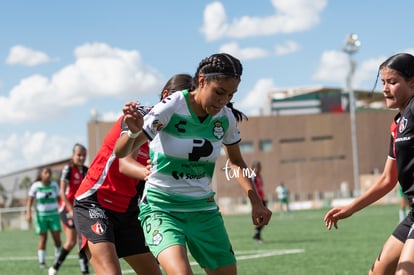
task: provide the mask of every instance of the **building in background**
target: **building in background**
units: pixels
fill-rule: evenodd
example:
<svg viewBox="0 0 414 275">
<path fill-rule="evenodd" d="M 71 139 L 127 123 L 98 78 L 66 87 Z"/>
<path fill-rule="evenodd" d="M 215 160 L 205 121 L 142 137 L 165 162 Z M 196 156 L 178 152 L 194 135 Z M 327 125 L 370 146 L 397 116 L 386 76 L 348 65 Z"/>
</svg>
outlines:
<svg viewBox="0 0 414 275">
<path fill-rule="evenodd" d="M 277 197 L 274 191 L 277 184 L 282 181 L 288 186 L 293 201 L 317 200 L 322 201 L 340 197 L 349 197 L 353 195 L 353 164 L 348 96 L 341 89 L 321 87 L 273 91 L 269 93 L 270 115 L 251 117 L 239 124 L 242 133 L 241 150 L 248 165 L 254 160 L 261 160 L 263 178 L 266 183 L 265 191 L 271 201 Z M 383 166 L 388 152 L 389 133 L 388 126 L 396 112 L 385 108 L 382 94 L 365 91 L 356 91 L 357 103 L 356 128 L 357 126 L 361 188 L 366 189 Z M 222 204 L 244 201 L 244 195 L 226 168 L 226 159 L 223 154 L 218 160 L 213 180 L 213 187 L 216 191 L 218 200 Z M 103 122 L 94 120 L 88 123 L 89 158 L 93 157 L 103 138 L 112 126 L 113 122 Z"/>
<path fill-rule="evenodd" d="M 240 122 L 242 136 L 241 149 L 248 166 L 254 160 L 262 160 L 262 175 L 266 184 L 265 191 L 271 202 L 276 196 L 274 190 L 279 181 L 283 181 L 289 189 L 292 201 L 325 200 L 337 197 L 348 197 L 353 195 L 353 162 L 351 144 L 350 120 L 347 96 L 341 89 L 321 87 L 270 91 L 269 96 L 270 115 L 250 117 L 248 121 Z M 365 91 L 355 91 L 357 102 L 356 124 L 357 132 L 359 166 L 362 190 L 372 183 L 372 178 L 383 167 L 387 154 L 389 138 L 388 126 L 396 112 L 385 108 L 382 94 Z M 223 154 L 218 160 L 213 180 L 213 187 L 216 191 L 219 203 L 224 205 L 229 202 L 241 202 L 245 199 L 241 190 L 226 168 L 226 159 Z M 102 143 L 103 139 L 114 123 L 101 121 L 95 115 L 88 123 L 88 158 L 90 163 Z M 25 176 L 32 178 L 38 167 L 0 176 L 0 183 L 8 185 L 8 190 L 15 190 Z M 69 160 L 68 158 L 50 165 L 57 170 Z"/>
</svg>

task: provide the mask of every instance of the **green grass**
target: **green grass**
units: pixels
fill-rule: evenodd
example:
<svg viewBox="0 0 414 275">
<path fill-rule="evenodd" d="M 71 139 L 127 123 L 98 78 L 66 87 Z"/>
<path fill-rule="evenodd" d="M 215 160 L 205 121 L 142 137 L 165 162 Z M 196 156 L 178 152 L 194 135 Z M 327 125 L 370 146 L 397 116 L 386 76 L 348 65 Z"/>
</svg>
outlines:
<svg viewBox="0 0 414 275">
<path fill-rule="evenodd" d="M 295 211 L 288 216 L 280 216 L 278 212 L 274 213 L 270 224 L 263 231 L 264 244 L 258 244 L 252 240 L 253 229 L 249 215 L 239 215 L 223 216 L 238 260 L 238 270 L 240 275 L 249 274 L 264 275 L 284 274 L 288 275 L 315 274 L 353 274 L 367 274 L 370 266 L 384 243 L 398 222 L 398 205 L 387 205 L 385 206 L 371 206 L 349 218 L 339 222 L 339 230 L 327 231 L 324 226 L 323 217 L 328 209 Z M 8 231 L 0 232 L 0 274 L 47 274 L 47 270 L 41 270 L 37 263 L 37 237 L 34 232 L 30 231 Z M 59 271 L 59 275 L 70 274 L 80 274 L 77 258 L 74 249 Z M 51 265 L 53 256 L 52 240 L 49 235 L 48 244 L 48 264 Z M 132 274 L 131 268 L 121 260 L 124 273 Z M 205 274 L 195 263 L 193 269 L 195 274 Z"/>
</svg>

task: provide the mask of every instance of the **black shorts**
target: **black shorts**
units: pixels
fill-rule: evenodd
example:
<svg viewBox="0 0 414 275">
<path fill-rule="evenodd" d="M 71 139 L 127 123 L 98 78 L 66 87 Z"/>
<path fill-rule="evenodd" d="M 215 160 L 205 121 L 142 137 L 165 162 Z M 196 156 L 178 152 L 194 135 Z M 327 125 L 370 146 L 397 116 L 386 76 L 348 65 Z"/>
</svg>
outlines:
<svg viewBox="0 0 414 275">
<path fill-rule="evenodd" d="M 81 201 L 75 200 L 74 207 L 75 224 L 78 234 L 80 251 L 82 250 L 88 241 L 93 243 L 106 242 L 111 242 L 115 244 L 117 254 L 119 258 L 149 252 L 138 217 L 139 212 L 138 208 L 134 209 L 130 208 L 126 213 L 121 213 L 102 208 L 96 201 L 85 199 Z"/>
<path fill-rule="evenodd" d="M 62 208 L 64 209 L 59 213 L 60 217 L 61 220 L 65 227 L 73 229 L 75 229 L 75 226 L 73 218 L 70 216 L 66 208 Z"/>
<path fill-rule="evenodd" d="M 395 237 L 399 240 L 404 243 L 408 239 L 414 239 L 414 221 L 413 210 L 410 211 L 410 212 L 404 220 L 397 226 L 392 234 Z"/>
</svg>

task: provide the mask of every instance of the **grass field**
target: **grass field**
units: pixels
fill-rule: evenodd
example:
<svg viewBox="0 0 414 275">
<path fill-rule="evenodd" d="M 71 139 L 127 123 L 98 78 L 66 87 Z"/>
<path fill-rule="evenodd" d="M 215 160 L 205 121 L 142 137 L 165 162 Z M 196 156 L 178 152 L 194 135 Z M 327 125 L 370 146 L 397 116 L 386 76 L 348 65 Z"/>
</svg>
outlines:
<svg viewBox="0 0 414 275">
<path fill-rule="evenodd" d="M 386 205 L 384 206 L 371 206 L 349 218 L 340 222 L 338 230 L 329 231 L 324 228 L 323 217 L 327 209 L 295 211 L 288 216 L 280 216 L 279 212 L 274 213 L 271 223 L 264 229 L 263 234 L 264 244 L 258 244 L 252 240 L 253 229 L 249 215 L 239 215 L 223 216 L 238 260 L 238 270 L 241 275 L 253 274 L 257 275 L 276 274 L 292 275 L 313 274 L 325 274 L 329 275 L 340 274 L 366 274 L 373 261 L 383 244 L 398 222 L 398 205 Z M 5 231 L 0 233 L 0 274 L 47 274 L 47 270 L 38 268 L 37 257 L 37 237 L 33 231 Z M 58 274 L 80 274 L 77 257 L 73 250 L 60 270 Z M 49 236 L 47 256 L 49 266 L 52 262 L 52 240 Z M 124 274 L 133 274 L 130 268 L 121 260 Z M 194 262 L 193 269 L 195 274 L 205 274 Z"/>
</svg>

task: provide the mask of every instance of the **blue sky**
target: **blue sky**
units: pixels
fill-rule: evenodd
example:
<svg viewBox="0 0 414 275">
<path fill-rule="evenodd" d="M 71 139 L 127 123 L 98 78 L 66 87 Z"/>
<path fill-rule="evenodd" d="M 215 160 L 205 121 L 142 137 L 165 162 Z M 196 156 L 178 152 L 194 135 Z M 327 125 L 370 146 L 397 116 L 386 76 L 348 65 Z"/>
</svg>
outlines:
<svg viewBox="0 0 414 275">
<path fill-rule="evenodd" d="M 371 89 L 376 77 L 378 65 L 390 55 L 401 51 L 414 53 L 411 21 L 414 4 L 412 0 L 389 1 L 367 0 L 330 1 L 326 0 L 277 0 L 245 1 L 235 0 L 211 1 L 134 1 L 130 0 L 116 1 L 60 1 L 44 0 L 40 1 L 2 0 L 0 7 L 0 175 L 70 157 L 72 145 L 76 142 L 87 144 L 87 123 L 91 118 L 91 110 L 95 108 L 101 120 L 113 120 L 120 114 L 124 101 L 139 100 L 147 105 L 156 103 L 162 86 L 169 77 L 177 73 L 193 73 L 201 59 L 217 52 L 227 52 L 239 58 L 245 67 L 242 80 L 235 98 L 235 106 L 251 116 L 257 115 L 260 109 L 266 109 L 268 92 L 277 89 L 317 86 L 344 87 L 348 66 L 347 56 L 341 50 L 348 34 L 357 33 L 362 45 L 354 57 L 357 63 L 353 84 L 356 89 Z"/>
</svg>

